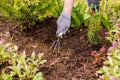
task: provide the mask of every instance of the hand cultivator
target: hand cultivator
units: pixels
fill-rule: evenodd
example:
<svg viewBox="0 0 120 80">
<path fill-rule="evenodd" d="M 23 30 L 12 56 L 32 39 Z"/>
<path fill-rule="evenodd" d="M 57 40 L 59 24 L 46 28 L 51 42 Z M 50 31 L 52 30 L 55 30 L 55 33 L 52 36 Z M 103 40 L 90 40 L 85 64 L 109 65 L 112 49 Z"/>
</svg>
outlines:
<svg viewBox="0 0 120 80">
<path fill-rule="evenodd" d="M 56 52 L 59 53 L 60 51 L 60 39 L 62 38 L 62 34 L 64 33 L 59 33 L 61 34 L 57 35 L 57 40 L 55 40 L 50 48 L 52 50 L 54 51 L 52 52 Z"/>
</svg>

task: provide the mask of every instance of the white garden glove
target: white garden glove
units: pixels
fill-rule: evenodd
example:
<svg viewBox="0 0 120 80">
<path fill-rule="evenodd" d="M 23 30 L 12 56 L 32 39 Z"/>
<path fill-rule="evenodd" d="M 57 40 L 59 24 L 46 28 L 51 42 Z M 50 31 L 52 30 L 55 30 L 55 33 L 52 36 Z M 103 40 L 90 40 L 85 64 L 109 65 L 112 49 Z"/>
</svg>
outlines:
<svg viewBox="0 0 120 80">
<path fill-rule="evenodd" d="M 59 35 L 62 36 L 62 34 L 66 34 L 66 33 L 70 27 L 71 17 L 71 15 L 64 12 L 63 11 L 59 17 L 58 16 L 57 23 L 57 29 L 56 34 L 59 38 Z"/>
</svg>

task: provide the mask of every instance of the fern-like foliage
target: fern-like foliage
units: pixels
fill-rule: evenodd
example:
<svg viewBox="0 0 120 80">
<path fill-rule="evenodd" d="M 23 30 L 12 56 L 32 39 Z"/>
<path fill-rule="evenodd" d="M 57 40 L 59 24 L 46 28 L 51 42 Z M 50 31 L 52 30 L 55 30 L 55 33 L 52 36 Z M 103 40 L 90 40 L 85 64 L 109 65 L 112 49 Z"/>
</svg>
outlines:
<svg viewBox="0 0 120 80">
<path fill-rule="evenodd" d="M 86 9 L 87 6 L 84 0 L 79 1 L 81 2 L 76 3 L 74 7 L 73 6 L 72 18 L 71 23 L 71 27 L 76 28 L 78 29 L 84 21 L 84 16 Z"/>
<path fill-rule="evenodd" d="M 92 44 L 96 46 L 100 44 L 101 40 L 101 35 L 100 37 L 99 33 L 102 29 L 101 22 L 101 17 L 99 13 L 97 13 L 93 15 L 87 20 L 88 32 L 88 34 L 87 35 L 89 40 Z"/>
<path fill-rule="evenodd" d="M 45 18 L 54 17 L 52 16 L 56 17 L 60 14 L 62 7 L 62 1 L 64 0 L 0 0 L 0 14 L 2 14 L 8 17 L 9 17 L 9 19 L 22 21 L 27 22 L 34 23 L 38 21 L 44 20 Z"/>
</svg>

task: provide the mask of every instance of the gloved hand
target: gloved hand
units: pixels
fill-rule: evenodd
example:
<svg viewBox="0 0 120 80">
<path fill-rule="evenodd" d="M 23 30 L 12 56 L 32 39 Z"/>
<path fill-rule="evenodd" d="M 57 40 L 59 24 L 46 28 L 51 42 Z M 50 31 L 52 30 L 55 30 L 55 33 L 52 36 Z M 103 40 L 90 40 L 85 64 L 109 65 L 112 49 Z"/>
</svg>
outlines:
<svg viewBox="0 0 120 80">
<path fill-rule="evenodd" d="M 57 29 L 56 34 L 57 36 L 62 33 L 62 34 L 66 34 L 67 30 L 70 28 L 71 16 L 71 15 L 64 12 L 63 11 L 59 17 L 58 16 L 57 23 Z"/>
</svg>

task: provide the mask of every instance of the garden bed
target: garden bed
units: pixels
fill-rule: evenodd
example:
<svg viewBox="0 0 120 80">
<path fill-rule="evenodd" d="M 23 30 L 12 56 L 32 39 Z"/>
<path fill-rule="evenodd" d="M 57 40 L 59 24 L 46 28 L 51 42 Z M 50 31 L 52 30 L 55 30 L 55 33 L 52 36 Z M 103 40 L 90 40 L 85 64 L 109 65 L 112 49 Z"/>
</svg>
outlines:
<svg viewBox="0 0 120 80">
<path fill-rule="evenodd" d="M 47 19 L 44 21 L 39 23 L 31 29 L 22 30 L 17 26 L 18 22 L 4 21 L 0 21 L 0 32 L 1 34 L 7 32 L 11 33 L 10 34 L 10 37 L 4 38 L 7 42 L 9 39 L 9 41 L 18 46 L 19 46 L 19 51 L 21 51 L 25 49 L 27 52 L 27 57 L 28 55 L 29 57 L 33 50 L 34 51 L 37 53 L 41 53 L 43 52 L 45 54 L 44 57 L 47 61 L 44 65 L 40 66 L 40 71 L 42 71 L 44 76 L 45 80 L 95 80 L 97 79 L 96 72 L 102 65 L 93 65 L 94 59 L 93 55 L 92 57 L 91 55 L 91 51 L 94 50 L 98 50 L 103 46 L 105 46 L 106 50 L 110 45 L 110 44 L 108 40 L 106 40 L 105 35 L 106 29 L 103 29 L 101 33 L 99 34 L 101 34 L 103 38 L 102 40 L 102 44 L 96 47 L 91 45 L 89 41 L 88 42 L 87 34 L 88 28 L 84 26 L 83 26 L 79 29 L 76 30 L 71 28 L 61 41 L 61 52 L 59 53 L 54 53 L 49 49 L 52 44 L 55 39 L 56 41 L 56 36 L 55 34 L 57 26 L 56 23 L 56 19 L 52 18 L 49 19 Z M 10 40 L 10 38 L 12 35 L 14 39 Z"/>
</svg>

